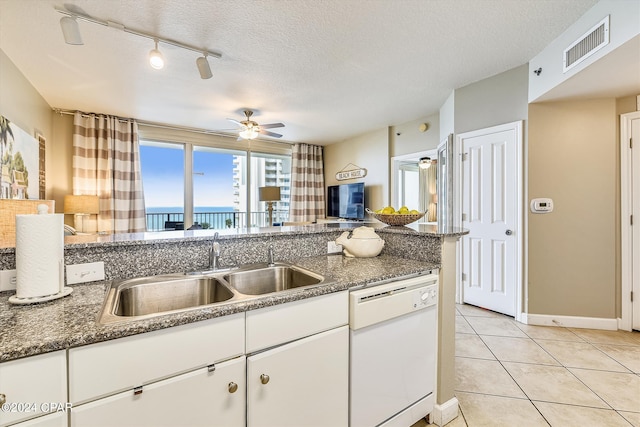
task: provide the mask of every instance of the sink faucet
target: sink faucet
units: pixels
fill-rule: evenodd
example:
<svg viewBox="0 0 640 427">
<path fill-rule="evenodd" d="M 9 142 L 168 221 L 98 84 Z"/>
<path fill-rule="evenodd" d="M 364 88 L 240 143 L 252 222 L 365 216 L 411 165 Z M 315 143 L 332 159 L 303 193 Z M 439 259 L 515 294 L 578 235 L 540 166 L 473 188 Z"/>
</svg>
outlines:
<svg viewBox="0 0 640 427">
<path fill-rule="evenodd" d="M 216 270 L 219 268 L 220 246 L 219 241 L 218 243 L 219 234 L 217 231 L 214 235 L 213 242 L 209 252 L 209 270 Z"/>
<path fill-rule="evenodd" d="M 268 267 L 273 267 L 275 266 L 274 259 L 273 247 L 271 244 L 268 249 Z"/>
</svg>

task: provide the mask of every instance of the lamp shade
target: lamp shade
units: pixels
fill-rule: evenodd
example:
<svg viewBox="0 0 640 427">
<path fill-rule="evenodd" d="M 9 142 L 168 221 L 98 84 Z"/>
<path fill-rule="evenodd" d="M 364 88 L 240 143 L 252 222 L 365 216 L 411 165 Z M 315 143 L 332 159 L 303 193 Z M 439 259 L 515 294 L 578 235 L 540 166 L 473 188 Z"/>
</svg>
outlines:
<svg viewBox="0 0 640 427">
<path fill-rule="evenodd" d="M 66 195 L 64 199 L 64 214 L 99 214 L 99 200 L 98 196 L 92 195 Z"/>
<path fill-rule="evenodd" d="M 259 195 L 259 201 L 279 201 L 281 198 L 280 187 L 270 186 L 265 187 L 259 187 L 258 191 Z"/>
</svg>

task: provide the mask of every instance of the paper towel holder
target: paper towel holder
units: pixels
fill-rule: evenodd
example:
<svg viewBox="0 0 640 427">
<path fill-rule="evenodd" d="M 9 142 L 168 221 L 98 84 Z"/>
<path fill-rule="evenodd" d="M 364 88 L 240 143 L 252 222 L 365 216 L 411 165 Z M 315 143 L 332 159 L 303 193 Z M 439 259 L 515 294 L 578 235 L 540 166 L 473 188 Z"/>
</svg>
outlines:
<svg viewBox="0 0 640 427">
<path fill-rule="evenodd" d="M 76 218 L 81 217 L 80 228 L 80 233 L 85 233 L 84 224 L 84 217 L 94 214 L 99 214 L 99 198 L 95 195 L 65 195 L 64 200 L 64 214 L 74 214 L 74 225 L 77 230 L 78 226 Z"/>
</svg>

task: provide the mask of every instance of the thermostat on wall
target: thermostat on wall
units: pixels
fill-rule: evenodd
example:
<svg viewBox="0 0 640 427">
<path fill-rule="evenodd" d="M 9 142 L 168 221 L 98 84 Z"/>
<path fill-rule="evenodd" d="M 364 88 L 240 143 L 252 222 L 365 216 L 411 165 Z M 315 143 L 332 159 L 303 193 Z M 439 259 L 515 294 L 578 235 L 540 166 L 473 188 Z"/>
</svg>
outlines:
<svg viewBox="0 0 640 427">
<path fill-rule="evenodd" d="M 553 211 L 553 203 L 552 199 L 548 198 L 535 198 L 537 199 L 532 199 L 530 205 L 530 209 L 532 213 L 549 213 Z"/>
</svg>

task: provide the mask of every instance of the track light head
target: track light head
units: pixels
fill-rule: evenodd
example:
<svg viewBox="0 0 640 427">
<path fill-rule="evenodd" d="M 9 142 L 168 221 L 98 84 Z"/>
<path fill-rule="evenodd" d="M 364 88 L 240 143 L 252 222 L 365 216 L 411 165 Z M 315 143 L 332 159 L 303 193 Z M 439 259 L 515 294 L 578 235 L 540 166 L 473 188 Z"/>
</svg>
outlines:
<svg viewBox="0 0 640 427">
<path fill-rule="evenodd" d="M 208 79 L 212 77 L 212 72 L 210 68 L 210 66 L 208 62 L 206 52 L 203 56 L 196 59 L 196 64 L 198 68 L 198 70 L 202 79 Z"/>
<path fill-rule="evenodd" d="M 60 19 L 60 23 L 64 38 L 66 43 L 72 45 L 82 45 L 84 44 L 79 30 L 79 26 L 77 21 L 74 17 L 66 16 Z"/>
<path fill-rule="evenodd" d="M 164 59 L 162 54 L 158 49 L 158 42 L 159 41 L 155 40 L 155 48 L 150 51 L 149 56 L 149 60 L 151 67 L 158 70 L 163 68 L 164 66 Z"/>
</svg>

